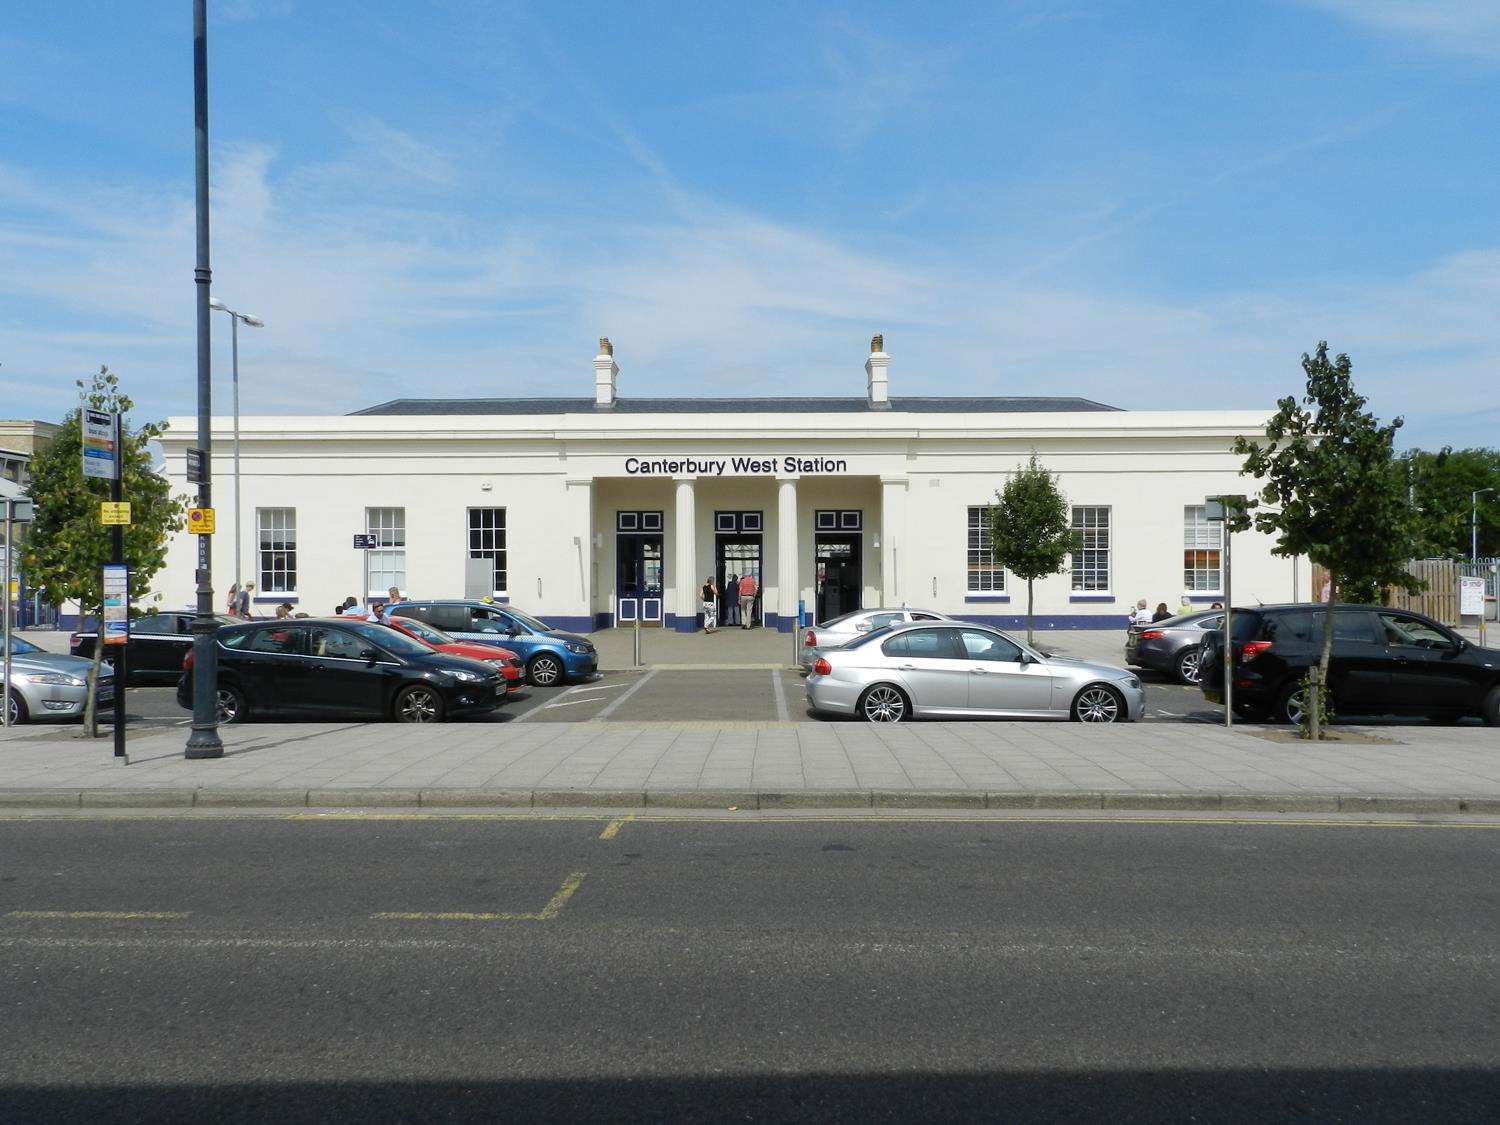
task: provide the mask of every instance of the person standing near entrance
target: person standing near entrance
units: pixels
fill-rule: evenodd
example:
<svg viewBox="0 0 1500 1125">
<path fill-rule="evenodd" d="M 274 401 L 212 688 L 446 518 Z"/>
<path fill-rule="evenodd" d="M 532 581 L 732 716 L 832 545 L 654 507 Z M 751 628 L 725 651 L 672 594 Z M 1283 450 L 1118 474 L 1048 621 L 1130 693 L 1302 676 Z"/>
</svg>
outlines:
<svg viewBox="0 0 1500 1125">
<path fill-rule="evenodd" d="M 723 593 L 724 601 L 724 619 L 727 625 L 732 626 L 739 624 L 738 593 L 738 576 L 733 573 L 728 573 L 726 579 Z"/>
<path fill-rule="evenodd" d="M 701 591 L 701 598 L 704 630 L 705 634 L 716 632 L 717 628 L 719 592 L 714 584 L 712 577 L 705 579 Z"/>
<path fill-rule="evenodd" d="M 750 629 L 753 623 L 755 601 L 757 590 L 757 584 L 755 578 L 747 574 L 740 578 L 738 586 L 739 600 L 739 608 L 742 629 Z"/>
</svg>

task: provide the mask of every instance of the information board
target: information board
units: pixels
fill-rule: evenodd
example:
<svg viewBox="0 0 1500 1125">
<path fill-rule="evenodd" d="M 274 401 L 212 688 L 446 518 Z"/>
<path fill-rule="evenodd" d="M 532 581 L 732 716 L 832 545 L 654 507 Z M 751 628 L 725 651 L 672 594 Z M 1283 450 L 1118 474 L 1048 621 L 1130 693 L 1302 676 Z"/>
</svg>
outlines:
<svg viewBox="0 0 1500 1125">
<path fill-rule="evenodd" d="M 1482 616 L 1484 611 L 1485 583 L 1483 577 L 1459 577 L 1459 611 L 1461 616 Z"/>
<path fill-rule="evenodd" d="M 103 567 L 103 620 L 105 633 L 104 640 L 105 645 L 124 645 L 128 638 L 128 619 L 129 607 L 128 584 L 128 566 L 108 564 Z"/>
<path fill-rule="evenodd" d="M 84 409 L 82 420 L 82 470 L 84 477 L 112 480 L 118 476 L 117 422 L 118 416 L 113 413 Z"/>
</svg>

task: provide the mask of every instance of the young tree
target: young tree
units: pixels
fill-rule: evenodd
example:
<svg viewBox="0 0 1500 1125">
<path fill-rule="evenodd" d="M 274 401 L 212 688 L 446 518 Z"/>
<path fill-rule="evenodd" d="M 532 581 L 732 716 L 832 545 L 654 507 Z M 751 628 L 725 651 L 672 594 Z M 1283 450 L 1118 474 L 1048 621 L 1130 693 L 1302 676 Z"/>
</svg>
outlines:
<svg viewBox="0 0 1500 1125">
<path fill-rule="evenodd" d="M 1320 686 L 1326 683 L 1333 635 L 1333 609 L 1341 594 L 1360 602 L 1376 602 L 1387 585 L 1415 591 L 1421 584 L 1406 571 L 1406 563 L 1421 552 L 1426 536 L 1422 517 L 1408 501 L 1405 470 L 1395 461 L 1394 437 L 1403 419 L 1382 426 L 1365 408 L 1367 400 L 1354 390 L 1350 358 L 1342 353 L 1330 361 L 1326 342 L 1320 342 L 1314 355 L 1301 357 L 1306 379 L 1305 396 L 1281 398 L 1262 439 L 1237 438 L 1234 451 L 1246 457 L 1243 472 L 1264 482 L 1234 526 L 1238 531 L 1250 527 L 1279 536 L 1272 553 L 1283 556 L 1305 556 L 1328 571 L 1330 583 L 1317 676 L 1312 680 L 1309 708 L 1312 738 L 1321 738 Z"/>
<path fill-rule="evenodd" d="M 186 502 L 171 495 L 168 480 L 152 472 L 149 444 L 165 430 L 161 423 L 148 423 L 132 430 L 125 420 L 134 403 L 120 390 L 117 377 L 104 366 L 89 382 L 78 381 L 81 407 L 67 414 L 55 439 L 36 454 L 30 466 L 30 492 L 36 503 L 35 519 L 25 546 L 23 564 L 33 586 L 53 605 L 76 600 L 82 614 L 95 614 L 99 635 L 89 693 L 85 730 L 95 732 L 94 698 L 103 646 L 102 605 L 102 567 L 112 559 L 110 530 L 100 523 L 100 503 L 109 498 L 109 481 L 82 476 L 81 409 L 85 408 L 121 413 L 122 498 L 131 504 L 131 525 L 124 529 L 124 558 L 130 569 L 131 598 L 143 597 L 165 562 L 168 537 L 182 528 Z M 124 706 L 123 684 L 117 686 L 117 706 Z"/>
<path fill-rule="evenodd" d="M 1041 467 L 1034 452 L 1027 465 L 1019 467 L 997 496 L 997 502 L 989 508 L 992 553 L 996 563 L 1027 583 L 1026 633 L 1028 643 L 1034 644 L 1033 611 L 1034 580 L 1061 572 L 1074 543 L 1067 502 L 1057 485 L 1057 478 Z"/>
</svg>

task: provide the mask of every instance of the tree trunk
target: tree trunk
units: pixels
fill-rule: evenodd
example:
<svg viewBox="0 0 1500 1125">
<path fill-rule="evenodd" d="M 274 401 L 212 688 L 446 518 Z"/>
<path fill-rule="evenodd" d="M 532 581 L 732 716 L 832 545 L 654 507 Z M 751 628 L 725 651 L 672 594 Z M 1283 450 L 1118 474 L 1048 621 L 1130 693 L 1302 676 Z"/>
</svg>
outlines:
<svg viewBox="0 0 1500 1125">
<path fill-rule="evenodd" d="M 102 602 L 98 610 L 96 644 L 86 690 L 86 706 L 83 726 L 84 736 L 91 738 L 98 738 L 97 691 L 101 668 L 105 634 Z"/>
<path fill-rule="evenodd" d="M 1033 610 L 1033 579 L 1027 579 L 1027 612 L 1026 619 L 1027 623 L 1026 634 L 1028 645 L 1034 647 Z"/>
<path fill-rule="evenodd" d="M 1336 604 L 1338 589 L 1337 578 L 1330 569 L 1329 576 L 1329 598 L 1325 610 L 1321 648 L 1317 676 L 1308 693 L 1309 719 L 1309 732 L 1312 740 L 1322 740 L 1322 722 L 1323 700 L 1326 689 L 1334 630 L 1334 608 Z"/>
</svg>

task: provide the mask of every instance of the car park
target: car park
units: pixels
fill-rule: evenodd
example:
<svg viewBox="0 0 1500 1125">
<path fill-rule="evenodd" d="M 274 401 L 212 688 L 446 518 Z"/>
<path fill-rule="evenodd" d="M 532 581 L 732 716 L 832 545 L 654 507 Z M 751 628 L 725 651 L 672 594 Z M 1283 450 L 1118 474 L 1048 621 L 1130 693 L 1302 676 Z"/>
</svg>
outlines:
<svg viewBox="0 0 1500 1125">
<path fill-rule="evenodd" d="M 1199 652 L 1206 630 L 1222 628 L 1223 610 L 1205 610 L 1171 617 L 1147 624 L 1131 625 L 1127 632 L 1125 648 L 1125 665 L 1147 669 L 1171 676 L 1179 682 L 1194 687 L 1199 683 Z"/>
<path fill-rule="evenodd" d="M 183 660 L 193 641 L 191 629 L 196 614 L 192 611 L 168 610 L 145 614 L 129 621 L 126 646 L 130 684 L 175 683 L 181 671 Z M 74 632 L 69 639 L 69 650 L 72 655 L 92 660 L 98 638 L 96 632 Z M 219 627 L 243 623 L 241 619 L 216 614 L 214 620 Z M 114 664 L 114 647 L 106 645 L 104 660 Z"/>
<path fill-rule="evenodd" d="M 92 669 L 92 659 L 46 652 L 20 637 L 12 636 L 10 641 L 11 669 L 9 701 L 9 722 L 13 725 L 39 720 L 77 718 L 85 714 L 88 678 Z M 97 698 L 98 708 L 106 710 L 113 708 L 115 689 L 113 673 L 106 664 L 100 670 Z"/>
<path fill-rule="evenodd" d="M 516 652 L 498 646 L 459 641 L 437 629 L 413 618 L 390 616 L 381 623 L 425 644 L 436 651 L 480 661 L 497 669 L 505 680 L 507 693 L 518 691 L 523 687 L 523 674 Z"/>
<path fill-rule="evenodd" d="M 220 722 L 231 723 L 274 713 L 300 717 L 388 719 L 404 722 L 429 722 L 488 713 L 503 699 L 507 685 L 499 670 L 488 664 L 435 651 L 424 643 L 386 626 L 350 619 L 296 619 L 246 624 L 220 630 L 216 635 L 218 669 L 216 702 Z M 178 705 L 191 710 L 194 701 L 191 653 L 176 688 Z"/>
<path fill-rule="evenodd" d="M 800 666 L 804 675 L 809 673 L 821 652 L 838 648 L 870 632 L 910 621 L 927 621 L 950 620 L 949 616 L 935 611 L 915 610 L 904 607 L 870 609 L 851 612 L 805 628 L 800 658 Z"/>
<path fill-rule="evenodd" d="M 912 622 L 885 627 L 819 656 L 804 688 L 811 712 L 855 716 L 871 722 L 896 722 L 919 717 L 950 718 L 1004 717 L 1107 722 L 1138 720 L 1144 712 L 1144 693 L 1138 677 L 1124 669 L 1044 655 L 996 629 L 959 622 Z"/>
<path fill-rule="evenodd" d="M 531 683 L 540 686 L 550 686 L 564 681 L 592 676 L 598 669 L 598 657 L 594 644 L 585 637 L 553 628 L 543 622 L 507 604 L 462 600 L 416 600 L 397 603 L 390 608 L 390 615 L 415 619 L 435 627 L 459 640 L 498 644 L 515 651 Z"/>
<path fill-rule="evenodd" d="M 1328 678 L 1329 709 L 1336 715 L 1416 715 L 1443 723 L 1475 715 L 1490 725 L 1500 725 L 1500 651 L 1478 646 L 1422 614 L 1379 606 L 1339 605 L 1333 610 L 1333 637 Z M 1232 610 L 1230 629 L 1234 712 L 1245 719 L 1300 723 L 1307 708 L 1305 677 L 1321 656 L 1326 605 L 1294 604 Z M 1201 690 L 1208 702 L 1224 703 L 1223 628 L 1204 633 Z"/>
</svg>

